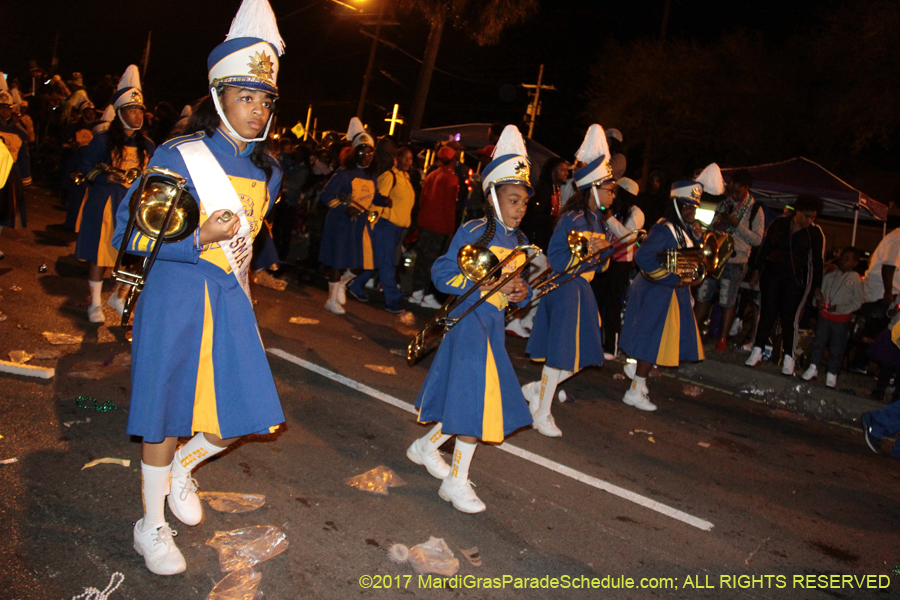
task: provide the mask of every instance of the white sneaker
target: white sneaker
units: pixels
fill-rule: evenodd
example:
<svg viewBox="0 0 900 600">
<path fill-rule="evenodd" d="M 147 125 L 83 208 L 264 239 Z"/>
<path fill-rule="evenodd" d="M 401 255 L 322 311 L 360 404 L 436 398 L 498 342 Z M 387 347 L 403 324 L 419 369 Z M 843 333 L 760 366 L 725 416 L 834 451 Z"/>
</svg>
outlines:
<svg viewBox="0 0 900 600">
<path fill-rule="evenodd" d="M 505 331 L 508 333 L 521 338 L 530 338 L 530 333 L 524 327 L 519 319 L 515 319 L 506 326 Z"/>
<path fill-rule="evenodd" d="M 424 307 L 428 308 L 437 309 L 441 308 L 441 305 L 435 298 L 432 294 L 424 296 L 420 304 Z"/>
<path fill-rule="evenodd" d="M 555 425 L 555 421 L 552 416 L 549 414 L 544 417 L 536 417 L 532 425 L 533 428 L 543 435 L 549 437 L 561 437 L 563 432 Z"/>
<path fill-rule="evenodd" d="M 644 392 L 644 390 L 638 391 L 629 388 L 629 389 L 623 398 L 624 403 L 644 411 L 655 411 L 658 407 L 650 401 L 648 396 Z"/>
<path fill-rule="evenodd" d="M 733 337 L 739 334 L 744 326 L 741 319 L 736 317 L 733 321 L 732 325 L 728 334 L 728 337 Z"/>
<path fill-rule="evenodd" d="M 423 290 L 414 291 L 409 297 L 408 301 L 413 304 L 421 304 L 424 294 Z"/>
<path fill-rule="evenodd" d="M 153 573 L 160 575 L 173 575 L 186 571 L 185 559 L 175 544 L 173 538 L 178 534 L 165 523 L 156 528 L 146 532 L 142 532 L 143 518 L 135 524 L 133 533 L 134 549 L 144 558 L 147 568 Z"/>
<path fill-rule="evenodd" d="M 611 353 L 605 352 L 603 353 L 604 357 L 604 360 L 608 361 L 616 359 L 616 355 Z"/>
<path fill-rule="evenodd" d="M 94 323 L 105 323 L 102 306 L 93 304 L 88 307 L 87 311 L 89 322 Z"/>
<path fill-rule="evenodd" d="M 832 388 L 836 388 L 837 376 L 836 374 L 828 373 L 826 375 L 826 387 Z"/>
<path fill-rule="evenodd" d="M 120 297 L 114 292 L 107 301 L 107 305 L 114 309 L 120 318 L 122 317 L 124 311 L 125 303 L 125 299 Z"/>
<path fill-rule="evenodd" d="M 522 386 L 522 391 L 525 398 L 528 401 L 530 413 L 534 415 L 540 403 L 540 381 L 535 381 Z"/>
<path fill-rule="evenodd" d="M 325 309 L 333 314 L 342 315 L 346 313 L 345 309 L 341 305 L 337 300 L 329 299 L 325 305 Z"/>
<path fill-rule="evenodd" d="M 430 452 L 422 451 L 419 446 L 419 439 L 416 439 L 408 449 L 406 455 L 413 462 L 418 465 L 424 465 L 429 473 L 434 477 L 442 480 L 448 477 L 451 471 L 451 467 L 447 464 L 438 450 L 436 449 Z"/>
<path fill-rule="evenodd" d="M 817 378 L 818 373 L 816 364 L 811 364 L 805 372 L 803 373 L 802 378 L 805 381 L 809 381 Z"/>
<path fill-rule="evenodd" d="M 173 471 L 171 478 L 171 488 L 167 499 L 167 503 L 172 514 L 185 525 L 194 526 L 201 522 L 203 515 L 202 505 L 197 492 L 198 486 L 196 481 L 189 472 L 177 476 Z"/>
<path fill-rule="evenodd" d="M 790 376 L 794 376 L 794 361 L 792 356 L 785 354 L 783 358 L 783 363 L 782 374 Z"/>
<path fill-rule="evenodd" d="M 753 367 L 757 366 L 762 360 L 763 355 L 762 348 L 757 346 L 753 346 L 750 356 L 745 363 L 746 366 Z"/>
<path fill-rule="evenodd" d="M 375 280 L 374 278 L 370 278 L 365 285 L 365 289 L 370 290 L 375 290 Z"/>
<path fill-rule="evenodd" d="M 477 496 L 472 488 L 472 484 L 467 480 L 462 480 L 456 477 L 448 476 L 443 481 L 439 491 L 439 497 L 444 500 L 450 502 L 458 510 L 465 513 L 478 513 L 486 510 L 486 506 Z"/>
</svg>

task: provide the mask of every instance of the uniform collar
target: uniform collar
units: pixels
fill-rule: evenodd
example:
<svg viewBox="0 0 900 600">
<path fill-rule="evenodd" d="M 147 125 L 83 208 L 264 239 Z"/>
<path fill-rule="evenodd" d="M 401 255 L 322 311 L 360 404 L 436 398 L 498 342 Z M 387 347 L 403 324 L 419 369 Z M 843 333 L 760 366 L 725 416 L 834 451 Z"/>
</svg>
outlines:
<svg viewBox="0 0 900 600">
<path fill-rule="evenodd" d="M 249 142 L 244 152 L 240 152 L 237 143 L 224 128 L 220 125 L 210 139 L 213 145 L 227 154 L 236 157 L 249 155 L 253 150 L 256 142 Z"/>
</svg>

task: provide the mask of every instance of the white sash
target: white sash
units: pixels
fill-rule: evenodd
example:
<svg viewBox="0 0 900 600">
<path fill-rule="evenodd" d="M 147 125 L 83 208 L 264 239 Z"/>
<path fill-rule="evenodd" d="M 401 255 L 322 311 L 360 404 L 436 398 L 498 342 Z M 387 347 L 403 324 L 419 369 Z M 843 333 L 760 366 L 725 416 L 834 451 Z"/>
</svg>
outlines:
<svg viewBox="0 0 900 600">
<path fill-rule="evenodd" d="M 177 146 L 184 160 L 197 193 L 201 208 L 208 216 L 219 209 L 229 209 L 240 219 L 240 227 L 235 237 L 230 240 L 219 242 L 233 273 L 249 299 L 251 299 L 249 284 L 249 270 L 252 257 L 252 239 L 250 239 L 251 228 L 239 197 L 223 169 L 202 139 Z"/>
</svg>

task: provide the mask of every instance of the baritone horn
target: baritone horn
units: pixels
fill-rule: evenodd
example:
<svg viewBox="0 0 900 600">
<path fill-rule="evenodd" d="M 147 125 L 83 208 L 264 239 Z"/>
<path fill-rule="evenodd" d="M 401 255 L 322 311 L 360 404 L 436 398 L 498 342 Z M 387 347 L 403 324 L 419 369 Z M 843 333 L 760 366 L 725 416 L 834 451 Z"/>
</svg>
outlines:
<svg viewBox="0 0 900 600">
<path fill-rule="evenodd" d="M 195 198 L 185 190 L 187 180 L 171 170 L 159 167 L 149 167 L 142 172 L 138 189 L 132 194 L 129 206 L 129 218 L 118 253 L 113 273 L 115 280 L 131 286 L 122 315 L 122 326 L 126 325 L 146 281 L 147 276 L 161 248 L 161 244 L 181 241 L 193 234 L 199 224 L 200 208 Z M 122 263 L 135 229 L 149 239 L 148 247 L 152 247 L 150 254 L 135 267 L 123 267 Z M 220 220 L 228 221 L 234 214 L 227 210 Z"/>
<path fill-rule="evenodd" d="M 408 345 L 407 360 L 410 365 L 414 365 L 432 349 L 438 345 L 446 333 L 509 282 L 518 277 L 522 272 L 542 251 L 535 245 L 521 245 L 516 247 L 502 260 L 498 259 L 494 253 L 486 247 L 477 245 L 465 245 L 458 251 L 457 260 L 461 273 L 474 284 L 460 296 L 450 296 L 441 308 L 415 336 Z M 492 286 L 476 302 L 457 317 L 448 316 L 455 310 L 476 290 L 480 290 L 482 286 Z M 504 268 L 523 253 L 527 254 L 525 261 L 510 272 L 503 273 Z"/>
<path fill-rule="evenodd" d="M 545 295 L 574 280 L 584 273 L 609 259 L 619 251 L 636 243 L 641 243 L 646 239 L 647 233 L 644 229 L 635 229 L 627 233 L 610 244 L 606 245 L 595 252 L 590 252 L 590 236 L 584 232 L 576 230 L 570 231 L 567 236 L 567 242 L 572 253 L 578 260 L 573 262 L 568 268 L 559 273 L 554 274 L 549 266 L 535 277 L 531 285 L 534 294 L 529 304 L 509 311 L 506 317 L 506 323 L 511 322 L 520 311 L 524 310 Z"/>
<path fill-rule="evenodd" d="M 666 272 L 679 275 L 680 281 L 677 287 L 691 286 L 701 283 L 705 277 L 710 276 L 715 278 L 720 277 L 728 258 L 733 251 L 733 240 L 730 235 L 713 232 L 708 232 L 699 246 L 685 249 L 679 248 L 673 248 L 659 254 L 658 258 Z"/>
</svg>

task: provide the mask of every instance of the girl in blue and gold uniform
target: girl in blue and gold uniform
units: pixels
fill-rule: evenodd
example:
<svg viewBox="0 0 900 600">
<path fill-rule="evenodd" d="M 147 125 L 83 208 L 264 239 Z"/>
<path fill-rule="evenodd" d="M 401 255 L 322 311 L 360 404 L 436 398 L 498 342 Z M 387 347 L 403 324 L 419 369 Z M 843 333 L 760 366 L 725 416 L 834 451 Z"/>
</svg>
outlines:
<svg viewBox="0 0 900 600">
<path fill-rule="evenodd" d="M 155 146 L 142 130 L 145 110 L 136 65 L 130 65 L 121 79 L 111 102 L 117 114 L 107 131 L 92 138 L 83 157 L 79 170 L 90 185 L 78 221 L 78 236 L 75 252 L 76 258 L 91 262 L 88 274 L 91 302 L 87 310 L 90 323 L 104 323 L 101 299 L 102 282 L 105 269 L 115 265 L 117 252 L 112 243 L 117 211 L 130 185 L 124 178 L 124 173 L 133 169 L 142 171 L 154 153 Z M 124 302 L 115 292 L 108 302 L 121 316 Z M 102 169 L 102 164 L 117 171 L 109 172 Z"/>
<path fill-rule="evenodd" d="M 32 184 L 27 133 L 15 124 L 13 117 L 13 96 L 5 89 L 0 91 L 0 144 L 4 145 L 12 164 L 7 177 L 0 187 L 0 231 L 5 227 L 15 227 L 16 215 L 18 212 L 21 226 L 26 227 L 26 209 L 24 187 Z M 5 256 L 0 252 L 0 260 Z"/>
<path fill-rule="evenodd" d="M 534 418 L 533 427 L 546 437 L 558 437 L 562 435 L 550 412 L 557 385 L 585 367 L 603 364 L 600 322 L 596 299 L 589 285 L 596 271 L 604 272 L 610 263 L 608 258 L 589 269 L 581 268 L 577 277 L 546 295 L 540 303 L 526 350 L 532 360 L 545 363 L 541 380 L 524 385 L 522 389 Z M 600 213 L 611 205 L 616 187 L 611 171 L 605 133 L 599 125 L 594 124 L 589 129 L 575 158 L 586 164 L 574 174 L 578 192 L 569 199 L 560 216 L 549 244 L 547 253 L 552 272 L 557 275 L 581 261 L 568 245 L 568 234 L 573 231 L 582 232 L 590 238 L 590 253 L 598 252 L 608 244 L 609 231 Z"/>
<path fill-rule="evenodd" d="M 696 362 L 705 359 L 699 331 L 694 317 L 690 287 L 680 285 L 680 277 L 663 269 L 659 256 L 667 250 L 676 248 L 685 249 L 695 247 L 699 242 L 693 235 L 691 225 L 702 194 L 702 185 L 693 181 L 679 181 L 672 184 L 670 204 L 664 217 L 649 230 L 647 238 L 635 254 L 635 260 L 642 273 L 631 285 L 623 325 L 620 347 L 628 356 L 637 360 L 637 366 L 626 365 L 625 373 L 633 380 L 623 399 L 625 403 L 642 410 L 653 411 L 658 407 L 650 401 L 646 383 L 646 379 L 654 365 L 676 367 L 682 362 Z"/>
<path fill-rule="evenodd" d="M 244 0 L 225 42 L 216 47 L 208 58 L 210 95 L 200 102 L 188 126 L 189 135 L 174 139 L 161 146 L 150 165 L 169 169 L 188 179 L 186 189 L 201 205 L 200 225 L 190 238 L 162 245 L 135 311 L 132 362 L 132 391 L 127 433 L 142 438 L 142 493 L 145 513 L 133 529 L 134 546 L 150 571 L 164 576 L 185 571 L 185 563 L 163 514 L 166 502 L 174 516 L 187 525 L 197 525 L 203 516 L 191 471 L 202 461 L 218 453 L 243 435 L 268 432 L 285 420 L 260 337 L 247 283 L 253 242 L 278 194 L 282 173 L 265 146 L 277 90 L 278 56 L 284 47 L 267 0 Z M 129 251 L 145 257 L 155 243 L 137 231 L 127 243 Z M 121 242 L 129 215 L 127 197 L 117 213 L 116 245 Z M 257 15 L 268 15 L 269 27 L 248 26 L 246 14 Z M 194 435 L 188 442 L 176 451 L 178 438 Z"/>
<path fill-rule="evenodd" d="M 438 422 L 432 430 L 409 447 L 406 455 L 414 462 L 425 466 L 431 475 L 443 480 L 438 495 L 462 512 L 475 513 L 485 510 L 485 506 L 474 492 L 468 479 L 468 471 L 478 440 L 497 444 L 515 430 L 531 424 L 532 420 L 505 347 L 505 310 L 508 304 L 527 302 L 531 292 L 524 280 L 519 277 L 509 282 L 449 331 L 442 341 L 416 402 L 420 423 Z M 525 213 L 528 199 L 533 191 L 529 182 L 527 157 L 521 136 L 515 126 L 508 125 L 496 146 L 495 158 L 485 169 L 483 180 L 485 195 L 491 198 L 485 218 L 468 222 L 457 231 L 446 254 L 437 260 L 432 268 L 432 279 L 437 289 L 446 294 L 463 294 L 475 284 L 462 275 L 456 255 L 463 245 L 474 244 L 487 247 L 502 261 L 515 247 L 528 243 L 524 235 L 516 229 Z M 452 468 L 444 462 L 437 449 L 453 435 L 457 435 Z M 477 294 L 473 293 L 449 317 L 458 316 L 475 303 Z M 521 253 L 506 266 L 509 272 L 524 263 L 526 257 Z"/>
<path fill-rule="evenodd" d="M 374 258 L 372 250 L 373 224 L 368 221 L 367 212 L 372 205 L 380 206 L 386 204 L 377 189 L 378 164 L 375 156 L 373 139 L 364 129 L 358 118 L 353 117 L 348 128 L 347 138 L 351 143 L 351 152 L 326 185 L 318 199 L 330 208 L 326 217 L 318 260 L 328 267 L 329 296 L 325 309 L 335 314 L 345 314 L 346 285 L 364 269 L 374 269 Z"/>
</svg>

